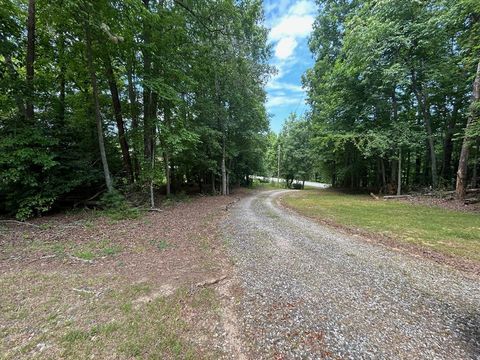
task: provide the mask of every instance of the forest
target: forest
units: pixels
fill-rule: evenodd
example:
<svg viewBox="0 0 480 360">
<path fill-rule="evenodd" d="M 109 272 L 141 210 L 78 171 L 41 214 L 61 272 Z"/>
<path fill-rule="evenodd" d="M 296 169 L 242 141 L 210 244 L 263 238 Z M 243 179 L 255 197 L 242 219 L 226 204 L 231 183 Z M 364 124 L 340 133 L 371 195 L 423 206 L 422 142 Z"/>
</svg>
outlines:
<svg viewBox="0 0 480 360">
<path fill-rule="evenodd" d="M 302 77 L 309 109 L 304 115 L 291 114 L 278 135 L 270 130 L 265 87 L 276 70 L 269 62 L 272 53 L 261 1 L 113 0 L 91 1 L 2 0 L 0 18 L 0 214 L 24 219 L 55 209 L 69 208 L 95 201 L 116 201 L 129 194 L 150 207 L 155 207 L 159 196 L 190 191 L 227 195 L 231 186 L 249 185 L 249 174 L 285 177 L 289 186 L 295 181 L 316 180 L 344 188 L 371 189 L 388 195 L 423 189 L 455 190 L 462 199 L 469 187 L 476 188 L 479 181 L 480 139 L 480 3 L 476 0 L 385 0 L 317 0 L 317 15 L 308 44 L 315 63 Z"/>
<path fill-rule="evenodd" d="M 116 0 L 47 1 L 43 0 L 1 0 L 0 17 L 0 213 L 23 219 L 54 209 L 67 208 L 95 200 L 116 201 L 125 194 L 140 194 L 140 199 L 154 208 L 158 193 L 168 195 L 190 188 L 203 192 L 228 194 L 230 185 L 248 182 L 248 175 L 261 170 L 269 124 L 266 110 L 264 86 L 273 69 L 268 63 L 269 51 L 261 1 Z"/>
<path fill-rule="evenodd" d="M 480 129 L 478 120 L 480 109 L 480 2 L 476 0 L 400 0 L 379 1 L 375 0 L 319 0 L 317 16 L 309 44 L 316 64 L 303 75 L 303 82 L 311 110 L 301 118 L 292 115 L 278 136 L 271 136 L 267 160 L 269 175 L 277 174 L 277 157 L 280 157 L 280 176 L 302 180 L 315 178 L 339 187 L 352 188 L 370 188 L 387 194 L 427 188 L 436 189 L 457 189 L 457 195 L 462 199 L 468 186 L 475 188 L 479 184 Z"/>
</svg>

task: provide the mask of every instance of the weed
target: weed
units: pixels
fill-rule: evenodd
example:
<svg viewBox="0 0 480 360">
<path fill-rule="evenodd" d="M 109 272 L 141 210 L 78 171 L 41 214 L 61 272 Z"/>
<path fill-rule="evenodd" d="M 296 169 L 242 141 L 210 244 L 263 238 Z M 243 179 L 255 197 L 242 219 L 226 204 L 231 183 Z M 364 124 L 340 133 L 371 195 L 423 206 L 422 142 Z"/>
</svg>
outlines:
<svg viewBox="0 0 480 360">
<path fill-rule="evenodd" d="M 162 251 L 167 249 L 171 247 L 173 245 L 170 245 L 167 241 L 163 239 L 158 239 L 160 240 L 152 240 L 151 239 L 150 244 L 155 247 L 159 250 Z"/>
<path fill-rule="evenodd" d="M 62 340 L 65 342 L 69 343 L 73 343 L 79 341 L 84 341 L 89 339 L 91 335 L 87 332 L 82 330 L 76 329 L 72 330 L 71 330 L 66 334 L 65 334 Z"/>
<path fill-rule="evenodd" d="M 92 260 L 96 257 L 94 253 L 90 250 L 85 250 L 83 251 L 76 251 L 72 254 L 76 257 L 85 260 Z"/>
</svg>

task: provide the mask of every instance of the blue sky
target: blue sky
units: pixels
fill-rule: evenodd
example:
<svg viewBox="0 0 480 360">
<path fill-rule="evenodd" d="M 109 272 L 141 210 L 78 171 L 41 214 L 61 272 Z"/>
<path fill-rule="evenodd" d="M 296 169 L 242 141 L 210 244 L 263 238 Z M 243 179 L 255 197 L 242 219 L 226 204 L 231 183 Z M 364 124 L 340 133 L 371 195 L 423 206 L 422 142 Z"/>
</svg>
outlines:
<svg viewBox="0 0 480 360">
<path fill-rule="evenodd" d="M 271 29 L 269 35 L 269 41 L 273 46 L 273 55 L 270 63 L 277 68 L 278 74 L 269 81 L 266 88 L 268 96 L 267 107 L 268 112 L 271 116 L 271 129 L 278 133 L 281 129 L 283 122 L 292 111 L 300 115 L 309 108 L 305 103 L 306 96 L 301 83 L 301 77 L 305 70 L 313 65 L 313 60 L 308 47 L 308 39 L 311 33 L 317 9 L 313 0 L 264 0 L 264 7 L 267 27 Z"/>
</svg>

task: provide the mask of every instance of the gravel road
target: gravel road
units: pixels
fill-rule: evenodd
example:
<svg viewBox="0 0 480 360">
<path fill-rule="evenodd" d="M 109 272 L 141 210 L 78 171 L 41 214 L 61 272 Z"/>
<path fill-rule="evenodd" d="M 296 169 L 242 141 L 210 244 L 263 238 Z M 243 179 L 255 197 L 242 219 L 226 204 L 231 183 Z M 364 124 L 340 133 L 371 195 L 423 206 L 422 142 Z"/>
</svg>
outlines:
<svg viewBox="0 0 480 360">
<path fill-rule="evenodd" d="M 224 227 L 230 251 L 237 268 L 237 279 L 242 290 L 237 310 L 238 327 L 243 333 L 243 347 L 247 358 L 280 359 L 480 359 L 480 280 L 433 262 L 374 244 L 354 236 L 346 235 L 302 217 L 278 205 L 277 200 L 286 190 L 257 193 L 240 201 L 233 206 Z"/>
</svg>

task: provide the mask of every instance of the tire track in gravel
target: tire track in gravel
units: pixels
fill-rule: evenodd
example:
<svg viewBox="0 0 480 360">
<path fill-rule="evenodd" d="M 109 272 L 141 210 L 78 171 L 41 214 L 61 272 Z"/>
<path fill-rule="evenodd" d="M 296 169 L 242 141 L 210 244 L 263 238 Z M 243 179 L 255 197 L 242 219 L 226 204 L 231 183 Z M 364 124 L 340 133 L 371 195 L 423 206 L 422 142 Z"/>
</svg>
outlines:
<svg viewBox="0 0 480 360">
<path fill-rule="evenodd" d="M 239 322 L 238 327 L 243 330 L 245 351 L 251 358 L 302 359 L 480 359 L 480 281 L 448 267 L 390 249 L 341 233 L 298 215 L 277 205 L 276 201 L 286 190 L 258 193 L 242 200 L 233 206 L 224 228 L 232 258 L 236 262 L 238 282 L 244 290 L 237 309 Z"/>
</svg>

